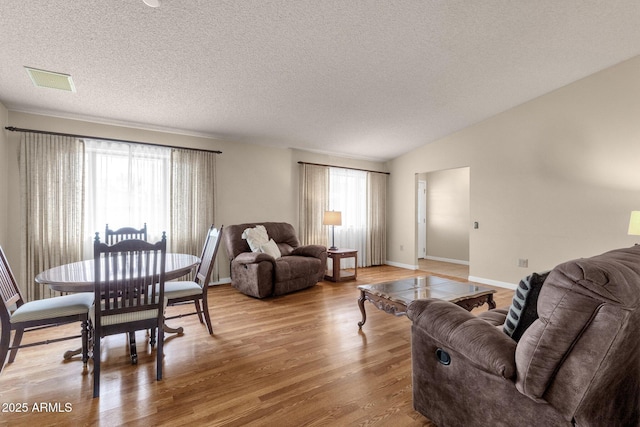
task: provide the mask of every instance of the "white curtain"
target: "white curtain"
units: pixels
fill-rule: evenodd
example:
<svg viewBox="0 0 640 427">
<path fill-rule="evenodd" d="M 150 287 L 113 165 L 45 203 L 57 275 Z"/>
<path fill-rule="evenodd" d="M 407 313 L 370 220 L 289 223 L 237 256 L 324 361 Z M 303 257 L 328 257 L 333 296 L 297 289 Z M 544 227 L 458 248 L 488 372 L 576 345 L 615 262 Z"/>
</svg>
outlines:
<svg viewBox="0 0 640 427">
<path fill-rule="evenodd" d="M 169 195 L 171 149 L 165 147 L 98 140 L 85 140 L 86 148 L 85 162 L 86 166 L 85 186 L 86 190 L 86 211 L 85 230 L 83 242 L 85 259 L 93 258 L 93 243 L 96 232 L 100 233 L 100 239 L 104 242 L 104 232 L 106 223 L 113 230 L 123 227 L 142 228 L 146 222 L 148 233 L 148 241 L 155 242 L 160 240 L 163 232 L 167 232 L 167 239 L 171 241 L 169 214 Z"/>
<path fill-rule="evenodd" d="M 171 208 L 170 213 L 171 235 L 176 237 L 170 240 L 172 252 L 187 253 L 200 256 L 209 227 L 214 223 L 218 229 L 221 224 L 215 224 L 216 192 L 216 181 L 215 177 L 216 169 L 216 154 L 212 152 L 182 149 L 173 149 L 171 156 Z"/>
<path fill-rule="evenodd" d="M 299 212 L 300 224 L 299 239 L 303 245 L 315 244 L 328 246 L 327 231 L 327 226 L 322 225 L 324 212 L 329 209 L 329 168 L 325 166 L 302 164 L 300 166 L 300 191 Z"/>
<path fill-rule="evenodd" d="M 349 248 L 358 250 L 358 267 L 366 266 L 367 234 L 367 172 L 358 170 L 337 168 L 331 167 L 329 181 L 329 210 L 339 211 L 342 215 L 342 226 L 335 226 L 335 246 L 339 248 Z M 353 259 L 345 259 L 343 263 L 345 267 L 351 268 L 355 267 Z M 333 232 L 329 230 L 329 235 Z"/>
<path fill-rule="evenodd" d="M 343 168 L 306 164 L 302 163 L 300 169 L 300 239 L 303 244 L 318 244 L 329 246 L 333 243 L 332 234 L 335 230 L 335 245 L 339 248 L 357 249 L 358 253 L 358 267 L 364 267 L 374 265 L 383 265 L 386 261 L 386 232 L 387 174 Z M 342 225 L 333 227 L 322 225 L 323 213 L 328 210 L 341 211 Z M 353 268 L 355 264 L 353 259 L 344 259 L 342 265 L 348 268 Z"/>
<path fill-rule="evenodd" d="M 82 241 L 84 210 L 83 174 L 84 170 L 84 146 L 82 142 L 70 137 L 33 133 L 22 133 L 19 159 L 22 213 L 22 271 L 17 275 L 25 297 L 29 301 L 54 296 L 57 292 L 51 291 L 48 287 L 35 283 L 34 279 L 37 274 L 49 268 L 63 264 L 82 260 Z"/>
</svg>

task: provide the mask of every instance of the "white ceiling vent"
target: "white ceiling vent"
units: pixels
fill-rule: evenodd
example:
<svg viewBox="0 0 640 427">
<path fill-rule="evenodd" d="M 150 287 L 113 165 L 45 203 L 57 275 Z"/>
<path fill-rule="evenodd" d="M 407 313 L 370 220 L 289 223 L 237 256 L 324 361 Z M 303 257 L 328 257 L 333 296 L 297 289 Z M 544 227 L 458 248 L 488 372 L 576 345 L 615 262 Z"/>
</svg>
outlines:
<svg viewBox="0 0 640 427">
<path fill-rule="evenodd" d="M 24 66 L 35 86 L 63 90 L 72 92 L 76 92 L 71 76 L 66 74 L 36 69 Z"/>
</svg>

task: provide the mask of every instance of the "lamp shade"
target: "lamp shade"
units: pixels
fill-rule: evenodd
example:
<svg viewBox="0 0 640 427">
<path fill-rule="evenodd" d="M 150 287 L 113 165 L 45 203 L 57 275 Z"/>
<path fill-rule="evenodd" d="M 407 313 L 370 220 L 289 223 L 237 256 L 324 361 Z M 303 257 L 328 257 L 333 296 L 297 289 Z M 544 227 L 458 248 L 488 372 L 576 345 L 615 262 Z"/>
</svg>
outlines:
<svg viewBox="0 0 640 427">
<path fill-rule="evenodd" d="M 628 231 L 629 236 L 630 235 L 640 235 L 640 211 L 632 211 L 631 213 Z"/>
<path fill-rule="evenodd" d="M 341 224 L 341 212 L 337 211 L 325 211 L 324 214 L 323 221 L 323 225 L 329 225 L 336 226 L 336 225 L 340 226 Z"/>
</svg>

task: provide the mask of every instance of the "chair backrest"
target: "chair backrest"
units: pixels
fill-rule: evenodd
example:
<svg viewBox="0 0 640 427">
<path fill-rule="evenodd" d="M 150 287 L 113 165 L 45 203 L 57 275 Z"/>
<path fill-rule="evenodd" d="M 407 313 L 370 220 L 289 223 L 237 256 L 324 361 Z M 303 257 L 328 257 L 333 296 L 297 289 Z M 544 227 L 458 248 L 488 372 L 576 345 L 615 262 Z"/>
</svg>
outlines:
<svg viewBox="0 0 640 427">
<path fill-rule="evenodd" d="M 222 225 L 219 230 L 214 227 L 214 225 L 211 225 L 206 237 L 201 256 L 201 260 L 196 273 L 196 280 L 202 285 L 206 287 L 209 283 L 215 260 L 220 243 L 223 227 Z"/>
<path fill-rule="evenodd" d="M 136 319 L 147 320 L 154 317 L 149 315 L 152 310 L 159 320 L 162 316 L 164 301 L 165 264 L 166 256 L 166 237 L 163 232 L 162 240 L 154 244 L 136 239 L 123 240 L 111 246 L 100 242 L 97 236 L 94 243 L 95 281 L 95 301 L 101 301 L 101 304 L 96 304 L 95 315 L 95 327 L 98 328 L 109 323 L 109 316 L 117 316 L 119 324 L 126 323 L 136 323 Z M 122 315 L 127 313 L 137 313 L 130 316 L 126 322 L 122 321 Z"/>
<path fill-rule="evenodd" d="M 108 223 L 105 228 L 105 241 L 107 245 L 112 245 L 123 240 L 134 239 L 142 240 L 147 242 L 147 225 L 145 222 L 144 225 L 141 229 L 137 229 L 133 227 L 124 227 L 114 230 L 109 229 Z"/>
<path fill-rule="evenodd" d="M 0 293 L 3 303 L 0 309 L 0 318 L 2 321 L 2 328 L 9 328 L 10 308 L 15 304 L 17 308 L 24 303 L 24 300 L 11 269 L 6 258 L 6 256 L 2 248 L 0 246 Z"/>
</svg>

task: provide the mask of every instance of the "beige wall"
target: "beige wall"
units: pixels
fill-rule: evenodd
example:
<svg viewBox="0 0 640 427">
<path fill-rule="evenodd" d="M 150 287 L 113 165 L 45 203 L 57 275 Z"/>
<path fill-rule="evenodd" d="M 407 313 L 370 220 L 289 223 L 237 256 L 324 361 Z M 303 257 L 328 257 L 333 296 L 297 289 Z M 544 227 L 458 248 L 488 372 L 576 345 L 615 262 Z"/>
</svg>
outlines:
<svg viewBox="0 0 640 427">
<path fill-rule="evenodd" d="M 0 102 L 0 246 L 4 248 L 8 239 L 7 235 L 8 229 L 8 207 L 9 203 L 8 196 L 8 190 L 9 186 L 8 181 L 8 164 L 9 160 L 8 151 L 8 132 L 4 129 L 8 124 L 8 111 Z"/>
<path fill-rule="evenodd" d="M 479 229 L 470 231 L 470 276 L 486 283 L 515 284 L 524 274 L 551 268 L 564 260 L 592 255 L 614 248 L 633 245 L 638 239 L 626 234 L 630 212 L 640 208 L 640 72 L 640 56 L 627 61 L 415 150 L 390 162 L 390 217 L 388 259 L 396 265 L 413 265 L 415 261 L 415 174 L 427 171 L 470 166 L 470 222 L 479 221 Z M 517 267 L 519 257 L 529 260 L 529 269 Z"/>
<path fill-rule="evenodd" d="M 420 174 L 420 179 L 426 180 L 426 258 L 455 262 L 469 262 L 469 225 L 470 221 L 469 200 L 469 182 L 470 172 L 469 168 L 456 168 Z"/>
<path fill-rule="evenodd" d="M 348 159 L 296 150 L 274 148 L 260 145 L 147 130 L 9 111 L 7 124 L 17 127 L 119 139 L 222 151 L 217 161 L 217 194 L 216 225 L 229 225 L 243 222 L 274 221 L 288 221 L 298 228 L 298 161 L 318 163 L 328 163 L 339 166 L 366 168 L 384 171 L 385 164 L 360 160 Z M 2 187 L 0 187 L 0 200 L 19 200 L 18 154 L 20 133 L 8 132 L 4 140 L 0 139 L 0 149 L 5 151 L 1 161 L 7 163 L 6 173 L 7 197 L 2 197 Z M 0 222 L 5 216 L 9 225 L 5 227 L 0 226 L 0 242 L 8 253 L 12 254 L 12 262 L 19 261 L 20 241 L 20 204 L 2 203 L 0 210 Z M 229 276 L 228 258 L 222 245 L 219 257 L 220 276 L 223 280 Z M 8 213 L 4 215 L 2 209 L 8 205 Z"/>
</svg>

